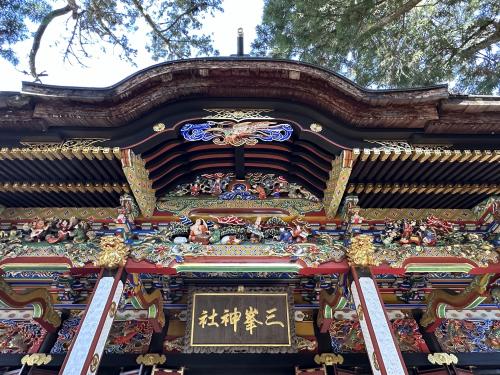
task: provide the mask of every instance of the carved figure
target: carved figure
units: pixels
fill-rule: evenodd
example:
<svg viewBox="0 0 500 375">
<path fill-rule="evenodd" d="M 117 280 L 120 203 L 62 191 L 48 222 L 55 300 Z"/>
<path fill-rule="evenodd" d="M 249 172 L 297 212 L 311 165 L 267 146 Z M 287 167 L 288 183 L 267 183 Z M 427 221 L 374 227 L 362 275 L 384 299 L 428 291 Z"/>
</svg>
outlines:
<svg viewBox="0 0 500 375">
<path fill-rule="evenodd" d="M 373 240 L 372 236 L 366 235 L 359 235 L 352 238 L 351 245 L 348 249 L 347 256 L 348 254 L 349 264 L 353 265 L 362 266 L 366 266 L 377 265 L 380 263 L 374 259 L 375 254 L 373 244 Z"/>
<path fill-rule="evenodd" d="M 253 224 L 248 225 L 247 229 L 250 234 L 250 241 L 253 243 L 257 243 L 261 242 L 264 237 L 264 233 L 262 232 L 261 225 L 262 218 L 261 217 L 257 217 L 255 223 Z"/>
<path fill-rule="evenodd" d="M 206 245 L 209 243 L 210 233 L 208 229 L 208 227 L 206 223 L 203 219 L 197 219 L 195 223 L 190 227 L 190 231 L 188 239 L 192 242 L 199 243 Z"/>
<path fill-rule="evenodd" d="M 227 235 L 223 237 L 222 238 L 220 242 L 220 243 L 224 245 L 237 245 L 241 243 L 242 241 L 243 240 L 239 239 L 234 235 Z"/>
<path fill-rule="evenodd" d="M 33 242 L 38 242 L 42 241 L 45 237 L 50 226 L 49 222 L 46 223 L 44 220 L 38 219 L 31 224 L 29 238 L 28 236 L 27 240 Z"/>
<path fill-rule="evenodd" d="M 293 241 L 293 237 L 291 232 L 282 227 L 279 230 L 279 241 L 287 243 L 292 243 Z"/>
<path fill-rule="evenodd" d="M 267 195 L 265 190 L 263 186 L 259 185 L 257 185 L 255 189 L 256 193 L 257 192 L 259 200 L 263 200 L 267 198 Z"/>
<path fill-rule="evenodd" d="M 221 180 L 220 178 L 216 178 L 214 181 L 214 182 L 211 189 L 211 194 L 215 196 L 219 196 L 222 192 L 222 185 Z"/>
<path fill-rule="evenodd" d="M 294 228 L 292 229 L 291 233 L 293 238 L 296 242 L 301 243 L 307 242 L 307 239 L 309 235 L 309 232 L 300 225 L 296 224 Z"/>
<path fill-rule="evenodd" d="M 416 222 L 414 221 L 406 221 L 406 219 L 403 223 L 403 230 L 400 241 L 400 244 L 411 244 L 420 245 L 421 241 L 419 236 L 418 235 L 414 233 L 415 225 L 416 227 Z"/>
<path fill-rule="evenodd" d="M 190 192 L 191 196 L 196 196 L 200 195 L 200 190 L 201 190 L 197 179 L 191 186 L 190 188 Z"/>
<path fill-rule="evenodd" d="M 215 244 L 221 241 L 221 232 L 220 227 L 218 224 L 214 224 L 214 225 L 210 233 L 211 235 L 209 239 L 209 243 L 214 244 Z"/>
</svg>

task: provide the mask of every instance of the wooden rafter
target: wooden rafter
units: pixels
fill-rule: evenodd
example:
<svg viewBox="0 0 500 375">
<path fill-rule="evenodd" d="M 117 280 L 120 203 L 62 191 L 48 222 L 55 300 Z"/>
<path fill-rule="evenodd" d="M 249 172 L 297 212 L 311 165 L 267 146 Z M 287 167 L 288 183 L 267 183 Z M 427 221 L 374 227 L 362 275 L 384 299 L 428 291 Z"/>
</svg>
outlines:
<svg viewBox="0 0 500 375">
<path fill-rule="evenodd" d="M 11 182 L 0 184 L 0 192 L 11 192 L 34 193 L 45 192 L 49 193 L 51 192 L 58 193 L 62 192 L 93 193 L 110 193 L 115 192 L 120 194 L 123 193 L 128 193 L 130 190 L 128 185 L 124 183 L 121 184 L 117 183 L 59 183 L 42 183 Z"/>
<path fill-rule="evenodd" d="M 350 183 L 346 190 L 349 194 L 372 193 L 393 194 L 398 193 L 423 194 L 496 194 L 500 193 L 500 185 L 494 184 L 412 184 L 374 184 L 366 183 L 368 184 L 358 183 L 360 184 Z"/>
<path fill-rule="evenodd" d="M 425 162 L 472 162 L 491 163 L 500 161 L 500 150 L 453 150 L 431 149 L 415 147 L 414 149 L 400 150 L 387 147 L 378 147 L 367 149 L 353 149 L 353 156 L 359 156 L 359 162 L 372 161 L 370 162 L 383 161 L 390 158 L 390 162 L 410 160 L 422 163 Z"/>
<path fill-rule="evenodd" d="M 4 148 L 0 149 L 0 160 L 38 160 L 60 160 L 77 158 L 81 160 L 84 157 L 90 160 L 95 159 L 101 160 L 105 159 L 110 160 L 115 159 L 120 160 L 120 148 L 98 147 L 58 147 L 54 146 L 53 148 L 49 147 L 39 148 L 34 147 L 20 148 Z"/>
</svg>

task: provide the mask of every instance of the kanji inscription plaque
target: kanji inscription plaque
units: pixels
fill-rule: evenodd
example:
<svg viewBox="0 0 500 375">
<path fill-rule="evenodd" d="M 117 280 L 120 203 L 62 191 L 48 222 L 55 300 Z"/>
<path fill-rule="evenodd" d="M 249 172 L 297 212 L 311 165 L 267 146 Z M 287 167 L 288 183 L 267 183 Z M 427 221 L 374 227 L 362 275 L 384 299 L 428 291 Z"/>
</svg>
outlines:
<svg viewBox="0 0 500 375">
<path fill-rule="evenodd" d="M 195 293 L 192 297 L 190 344 L 193 348 L 198 346 L 207 347 L 249 347 L 253 346 L 280 347 L 288 347 L 292 345 L 290 329 L 289 298 L 288 293 L 235 292 L 227 293 Z"/>
</svg>

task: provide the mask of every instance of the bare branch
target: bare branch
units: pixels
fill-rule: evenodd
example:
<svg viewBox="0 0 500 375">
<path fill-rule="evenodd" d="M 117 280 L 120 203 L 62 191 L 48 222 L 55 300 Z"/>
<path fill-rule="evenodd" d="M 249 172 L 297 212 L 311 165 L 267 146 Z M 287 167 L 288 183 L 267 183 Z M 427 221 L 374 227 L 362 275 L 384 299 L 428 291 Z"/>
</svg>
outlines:
<svg viewBox="0 0 500 375">
<path fill-rule="evenodd" d="M 138 10 L 142 16 L 150 26 L 155 34 L 166 43 L 167 47 L 170 43 L 170 40 L 163 35 L 162 30 L 160 30 L 158 26 L 153 20 L 150 15 L 146 12 L 139 0 L 132 0 L 132 2 Z"/>
<path fill-rule="evenodd" d="M 29 56 L 29 61 L 30 73 L 33 78 L 38 82 L 40 76 L 37 72 L 36 67 L 36 56 L 39 49 L 42 37 L 48 26 L 54 19 L 75 10 L 72 5 L 69 4 L 64 7 L 54 10 L 47 14 L 42 20 L 34 36 L 31 50 Z"/>
</svg>

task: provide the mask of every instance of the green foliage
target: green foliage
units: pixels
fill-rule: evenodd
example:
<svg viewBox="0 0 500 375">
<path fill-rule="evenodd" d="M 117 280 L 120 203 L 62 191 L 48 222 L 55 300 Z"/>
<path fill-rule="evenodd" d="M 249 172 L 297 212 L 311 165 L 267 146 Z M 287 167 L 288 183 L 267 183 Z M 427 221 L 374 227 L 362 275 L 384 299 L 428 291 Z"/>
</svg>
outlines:
<svg viewBox="0 0 500 375">
<path fill-rule="evenodd" d="M 265 0 L 263 20 L 257 29 L 257 38 L 253 44 L 252 54 L 282 58 L 292 58 L 328 67 L 352 79 L 363 87 L 398 88 L 434 84 L 446 81 L 453 81 L 456 90 L 486 94 L 500 91 L 500 2 L 495 0 L 300 0 L 291 2 L 284 0 Z"/>
<path fill-rule="evenodd" d="M 131 43 L 131 36 L 141 28 L 147 28 L 148 32 L 145 47 L 155 60 L 184 58 L 194 55 L 218 54 L 213 50 L 210 37 L 199 33 L 204 17 L 217 11 L 222 11 L 221 0 L 75 0 L 57 1 L 58 8 L 53 8 L 44 0 L 0 0 L 0 56 L 15 64 L 19 63 L 18 58 L 12 49 L 13 45 L 30 37 L 27 25 L 32 22 L 38 27 L 33 36 L 33 44 L 30 56 L 30 74 L 37 80 L 40 75 L 36 69 L 35 58 L 46 28 L 55 18 L 63 16 L 67 18 L 65 30 L 61 30 L 61 38 L 67 43 L 63 59 L 72 59 L 83 65 L 82 57 L 90 57 L 89 45 L 98 45 L 103 53 L 109 46 L 120 52 L 120 57 L 132 63 L 137 51 L 135 46 Z M 56 43 L 60 41 L 50 41 Z"/>
<path fill-rule="evenodd" d="M 19 61 L 12 47 L 17 43 L 25 40 L 30 37 L 29 31 L 27 26 L 27 22 L 32 22 L 36 23 L 41 21 L 44 16 L 51 11 L 51 6 L 46 1 L 40 0 L 0 0 L 0 56 L 15 65 L 17 65 Z"/>
</svg>

